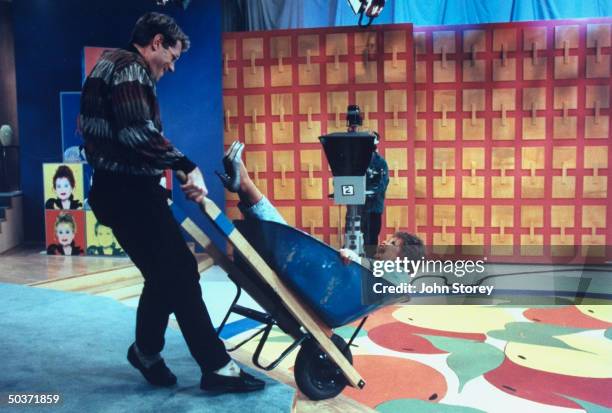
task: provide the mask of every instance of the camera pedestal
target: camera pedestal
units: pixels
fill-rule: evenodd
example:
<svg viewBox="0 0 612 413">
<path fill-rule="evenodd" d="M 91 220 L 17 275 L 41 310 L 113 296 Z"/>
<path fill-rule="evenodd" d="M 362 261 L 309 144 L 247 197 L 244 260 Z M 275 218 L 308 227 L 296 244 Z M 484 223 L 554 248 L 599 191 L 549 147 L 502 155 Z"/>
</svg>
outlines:
<svg viewBox="0 0 612 413">
<path fill-rule="evenodd" d="M 361 230 L 361 217 L 359 214 L 359 205 L 347 205 L 347 223 L 343 248 L 352 250 L 361 257 L 365 255 L 363 232 Z"/>
</svg>

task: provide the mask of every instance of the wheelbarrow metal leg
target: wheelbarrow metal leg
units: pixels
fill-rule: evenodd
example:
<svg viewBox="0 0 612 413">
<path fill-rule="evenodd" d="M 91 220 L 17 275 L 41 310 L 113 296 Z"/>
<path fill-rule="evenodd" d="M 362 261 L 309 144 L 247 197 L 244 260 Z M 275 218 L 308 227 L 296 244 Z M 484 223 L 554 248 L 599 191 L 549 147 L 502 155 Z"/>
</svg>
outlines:
<svg viewBox="0 0 612 413">
<path fill-rule="evenodd" d="M 369 316 L 365 316 L 361 321 L 357 328 L 356 329 L 347 343 L 345 348 L 343 350 L 342 348 L 343 352 L 351 346 L 354 340 L 357 336 L 359 332 L 360 332 L 368 317 Z"/>
<path fill-rule="evenodd" d="M 261 328 L 244 340 L 232 347 L 226 350 L 229 352 L 232 352 L 243 346 L 245 344 L 255 338 L 266 330 L 267 326 L 262 328 Z"/>
<path fill-rule="evenodd" d="M 293 341 L 293 343 L 283 351 L 279 357 L 268 365 L 267 366 L 261 365 L 259 358 L 273 326 L 274 325 L 270 324 L 265 327 L 263 336 L 260 340 L 252 358 L 253 363 L 258 367 L 266 371 L 269 371 L 275 368 L 279 364 L 310 335 L 305 334 Z"/>
<path fill-rule="evenodd" d="M 242 290 L 240 286 L 230 278 L 231 281 L 233 282 L 237 289 L 236 294 L 230 306 L 221 323 L 217 329 L 217 335 L 219 336 L 221 333 L 226 324 L 229 317 L 233 311 L 241 295 Z"/>
<path fill-rule="evenodd" d="M 271 315 L 266 312 L 263 312 L 236 304 L 233 306 L 232 311 L 234 313 L 242 316 L 256 321 L 263 324 L 270 324 L 277 325 L 276 321 Z"/>
</svg>

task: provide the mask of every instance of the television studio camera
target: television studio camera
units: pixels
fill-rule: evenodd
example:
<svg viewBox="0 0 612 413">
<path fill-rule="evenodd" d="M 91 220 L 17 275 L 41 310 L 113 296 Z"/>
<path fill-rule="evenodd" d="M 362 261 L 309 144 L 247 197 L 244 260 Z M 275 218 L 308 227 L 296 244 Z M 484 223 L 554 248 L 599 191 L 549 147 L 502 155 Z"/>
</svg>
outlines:
<svg viewBox="0 0 612 413">
<path fill-rule="evenodd" d="M 333 195 L 334 203 L 338 205 L 347 205 L 347 220 L 343 248 L 351 249 L 361 256 L 365 255 L 364 238 L 361 226 L 360 206 L 365 204 L 367 195 L 371 195 L 373 191 L 366 191 L 366 172 L 376 146 L 376 136 L 370 132 L 364 132 L 358 131 L 363 121 L 359 105 L 349 105 L 347 112 L 347 132 L 337 132 L 325 135 L 319 137 L 332 172 L 334 191 Z"/>
</svg>

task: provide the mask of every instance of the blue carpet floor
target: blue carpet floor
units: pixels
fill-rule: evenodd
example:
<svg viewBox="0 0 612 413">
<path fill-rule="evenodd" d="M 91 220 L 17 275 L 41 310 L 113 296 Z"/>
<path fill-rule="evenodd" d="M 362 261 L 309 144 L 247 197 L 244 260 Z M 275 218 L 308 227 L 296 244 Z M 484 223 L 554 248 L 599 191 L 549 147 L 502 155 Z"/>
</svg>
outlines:
<svg viewBox="0 0 612 413">
<path fill-rule="evenodd" d="M 147 384 L 138 371 L 130 367 L 124 355 L 133 338 L 135 311 L 111 299 L 83 294 L 69 293 L 0 283 L 0 391 L 0 411 L 6 409 L 7 395 L 13 393 L 57 393 L 61 395 L 62 403 L 49 409 L 39 406 L 36 410 L 51 411 L 126 412 L 236 412 L 247 409 L 251 412 L 290 412 L 294 390 L 290 387 L 251 371 L 268 382 L 264 392 L 228 395 L 208 396 L 199 390 L 200 369 L 189 354 L 180 332 L 170 329 L 166 332 L 166 344 L 163 355 L 168 365 L 178 377 L 179 385 L 170 389 L 158 389 Z"/>
</svg>

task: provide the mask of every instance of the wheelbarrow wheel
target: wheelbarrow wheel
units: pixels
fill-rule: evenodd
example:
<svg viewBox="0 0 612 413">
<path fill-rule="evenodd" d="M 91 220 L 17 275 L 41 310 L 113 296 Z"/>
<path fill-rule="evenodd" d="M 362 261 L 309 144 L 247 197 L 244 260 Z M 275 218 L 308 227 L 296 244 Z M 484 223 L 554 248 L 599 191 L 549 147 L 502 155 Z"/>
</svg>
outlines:
<svg viewBox="0 0 612 413">
<path fill-rule="evenodd" d="M 308 339 L 302 345 L 297 355 L 294 370 L 294 377 L 299 390 L 311 400 L 321 400 L 335 397 L 342 392 L 348 383 L 341 370 L 321 349 L 314 339 Z M 346 347 L 346 342 L 339 336 L 335 334 L 331 337 L 332 342 L 341 350 L 348 361 L 352 364 L 352 355 L 350 349 Z"/>
</svg>

